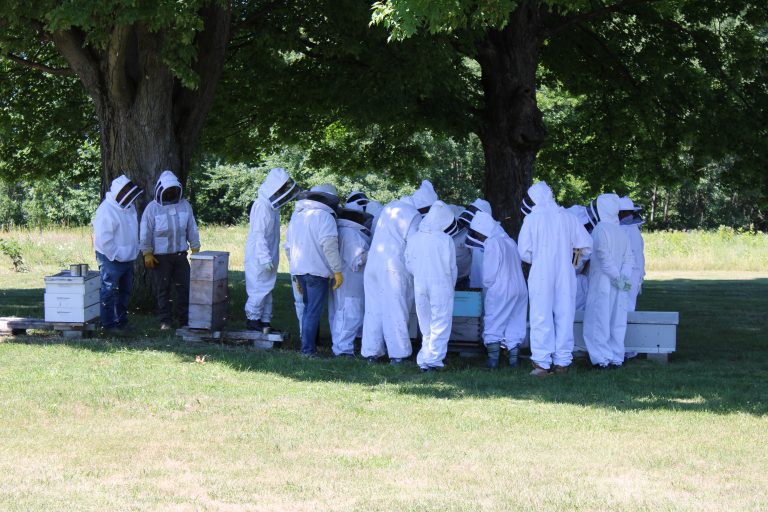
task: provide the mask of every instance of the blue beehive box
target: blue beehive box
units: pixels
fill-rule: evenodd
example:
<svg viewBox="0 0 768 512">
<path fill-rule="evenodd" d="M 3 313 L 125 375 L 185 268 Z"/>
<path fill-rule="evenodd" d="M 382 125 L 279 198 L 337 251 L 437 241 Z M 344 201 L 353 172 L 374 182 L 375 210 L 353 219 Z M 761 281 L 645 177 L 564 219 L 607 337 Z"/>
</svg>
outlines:
<svg viewBox="0 0 768 512">
<path fill-rule="evenodd" d="M 482 292 L 478 290 L 463 290 L 461 291 L 455 291 L 454 298 L 454 302 L 453 317 L 469 317 L 478 318 L 482 316 Z"/>
</svg>

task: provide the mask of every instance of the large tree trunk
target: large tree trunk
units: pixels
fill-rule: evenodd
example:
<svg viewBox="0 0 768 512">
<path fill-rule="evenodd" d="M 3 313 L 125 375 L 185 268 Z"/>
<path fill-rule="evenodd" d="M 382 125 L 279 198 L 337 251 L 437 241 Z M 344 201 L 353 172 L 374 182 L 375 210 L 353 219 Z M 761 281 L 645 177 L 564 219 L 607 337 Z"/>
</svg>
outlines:
<svg viewBox="0 0 768 512">
<path fill-rule="evenodd" d="M 153 192 L 156 179 L 162 170 L 171 169 L 185 184 L 189 173 L 193 152 L 206 116 L 212 104 L 214 91 L 222 71 L 230 24 L 230 10 L 217 4 L 201 9 L 204 28 L 195 38 L 197 57 L 192 67 L 200 80 L 195 90 L 186 88 L 161 59 L 164 31 L 151 32 L 141 24 L 114 27 L 107 48 L 99 49 L 86 45 L 84 34 L 77 29 L 55 32 L 52 38 L 58 49 L 82 82 L 93 101 L 100 126 L 102 167 L 102 198 L 113 179 L 124 173 L 146 191 L 136 203 L 140 215 Z M 139 258 L 136 267 L 134 303 L 147 301 L 150 283 Z"/>
<path fill-rule="evenodd" d="M 521 201 L 532 181 L 535 157 L 546 136 L 542 113 L 537 107 L 536 96 L 536 74 L 542 41 L 540 8 L 535 1 L 523 1 L 511 15 L 507 26 L 501 30 L 489 30 L 477 46 L 477 59 L 481 67 L 484 98 L 480 134 L 485 156 L 485 193 L 494 210 L 494 217 L 500 220 L 508 233 L 516 239 L 522 224 Z"/>
</svg>

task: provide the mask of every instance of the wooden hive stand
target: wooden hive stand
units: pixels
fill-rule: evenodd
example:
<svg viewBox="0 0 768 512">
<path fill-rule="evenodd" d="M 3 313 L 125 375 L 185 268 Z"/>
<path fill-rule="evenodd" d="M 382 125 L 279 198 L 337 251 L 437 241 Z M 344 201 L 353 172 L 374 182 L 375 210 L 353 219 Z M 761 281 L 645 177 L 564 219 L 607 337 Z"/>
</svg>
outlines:
<svg viewBox="0 0 768 512">
<path fill-rule="evenodd" d="M 43 319 L 35 318 L 13 317 L 0 317 L 0 336 L 6 336 L 25 335 L 28 329 L 48 331 L 56 331 L 61 333 L 63 337 L 73 339 L 78 339 L 91 337 L 96 328 L 96 322 L 48 322 Z"/>
<path fill-rule="evenodd" d="M 220 330 L 200 329 L 186 327 L 177 329 L 176 335 L 181 337 L 184 342 L 203 342 L 250 346 L 255 349 L 269 349 L 281 347 L 284 342 L 289 340 L 289 334 L 283 332 L 273 331 L 268 334 L 264 334 L 259 331 L 234 331 Z"/>
</svg>

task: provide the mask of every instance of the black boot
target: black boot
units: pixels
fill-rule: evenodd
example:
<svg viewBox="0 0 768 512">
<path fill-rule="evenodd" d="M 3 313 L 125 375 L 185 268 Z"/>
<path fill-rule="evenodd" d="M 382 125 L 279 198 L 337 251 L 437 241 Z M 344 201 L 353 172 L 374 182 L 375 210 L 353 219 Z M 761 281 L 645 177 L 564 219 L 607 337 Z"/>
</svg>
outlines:
<svg viewBox="0 0 768 512">
<path fill-rule="evenodd" d="M 489 369 L 494 369 L 498 368 L 501 347 L 499 342 L 495 342 L 486 345 L 487 354 L 486 367 Z"/>
</svg>

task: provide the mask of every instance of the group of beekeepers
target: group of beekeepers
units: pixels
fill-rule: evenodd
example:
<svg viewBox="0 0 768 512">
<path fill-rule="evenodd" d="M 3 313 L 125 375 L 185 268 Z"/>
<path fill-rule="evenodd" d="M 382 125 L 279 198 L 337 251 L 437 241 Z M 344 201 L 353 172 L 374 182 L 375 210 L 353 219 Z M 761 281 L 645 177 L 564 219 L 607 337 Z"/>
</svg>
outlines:
<svg viewBox="0 0 768 512">
<path fill-rule="evenodd" d="M 639 229 L 642 219 L 630 198 L 604 193 L 587 206 L 558 207 L 549 186 L 542 181 L 529 188 L 521 206 L 525 217 L 517 244 L 493 217 L 490 203 L 479 198 L 464 208 L 440 202 L 431 182 L 425 180 L 413 194 L 383 205 L 359 191 L 350 192 L 343 206 L 334 186 L 325 183 L 302 193 L 284 168 L 271 169 L 251 210 L 245 257 L 245 270 L 248 299 L 245 308 L 248 329 L 269 329 L 272 315 L 272 291 L 275 286 L 280 249 L 280 207 L 297 198 L 283 245 L 293 282 L 295 310 L 300 323 L 301 354 L 316 358 L 319 323 L 327 302 L 334 356 L 353 357 L 355 338 L 361 337 L 361 356 L 374 363 L 388 357 L 390 364 L 400 364 L 413 354 L 408 321 L 414 308 L 423 340 L 415 361 L 423 372 L 442 369 L 452 328 L 454 291 L 463 288 L 482 288 L 484 300 L 483 337 L 489 368 L 497 368 L 504 348 L 511 367 L 517 366 L 519 348 L 526 336 L 526 317 L 530 318 L 530 342 L 534 377 L 565 373 L 572 362 L 574 345 L 573 324 L 577 304 L 584 309 L 584 337 L 593 367 L 601 369 L 621 366 L 625 360 L 624 343 L 628 310 L 633 310 L 644 276 L 643 244 Z M 531 264 L 527 284 L 521 262 Z"/>
<path fill-rule="evenodd" d="M 361 337 L 361 355 L 373 363 L 387 358 L 396 365 L 413 355 L 408 323 L 414 306 L 423 340 L 415 361 L 423 372 L 442 369 L 452 328 L 455 289 L 482 288 L 484 300 L 483 337 L 489 368 L 497 368 L 504 349 L 510 366 L 517 366 L 519 348 L 526 336 L 526 317 L 530 323 L 530 346 L 534 377 L 565 373 L 572 362 L 574 345 L 573 324 L 576 309 L 584 309 L 584 339 L 594 369 L 620 367 L 625 359 L 624 342 L 628 310 L 634 310 L 644 275 L 643 243 L 639 228 L 642 218 L 630 198 L 604 193 L 586 206 L 558 207 L 547 183 L 539 182 L 529 188 L 522 202 L 523 224 L 516 244 L 493 218 L 490 203 L 479 198 L 467 206 L 453 206 L 440 201 L 431 183 L 425 180 L 413 194 L 383 205 L 357 190 L 348 195 L 342 208 L 335 186 L 326 184 L 302 192 L 283 167 L 270 170 L 251 209 L 244 263 L 248 298 L 245 307 L 248 328 L 265 332 L 271 328 L 272 300 L 280 254 L 280 208 L 297 199 L 283 245 L 291 273 L 303 355 L 316 358 L 320 319 L 327 302 L 334 356 L 354 357 L 354 339 Z M 172 328 L 171 294 L 175 295 L 178 324 L 187 324 L 190 269 L 186 251 L 200 251 L 199 233 L 190 204 L 183 197 L 181 183 L 169 169 L 162 172 L 139 223 L 133 203 L 144 191 L 124 175 L 115 179 L 94 217 L 94 245 L 101 275 L 101 327 L 110 332 L 126 328 L 134 261 L 141 251 L 145 265 L 154 275 L 161 330 Z M 531 264 L 527 284 L 521 262 Z"/>
</svg>

